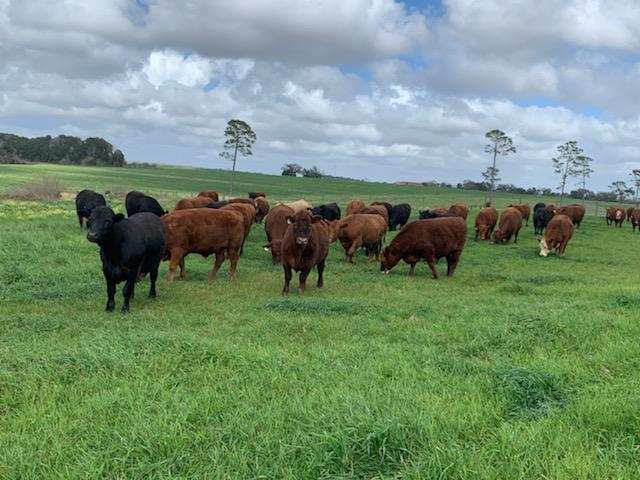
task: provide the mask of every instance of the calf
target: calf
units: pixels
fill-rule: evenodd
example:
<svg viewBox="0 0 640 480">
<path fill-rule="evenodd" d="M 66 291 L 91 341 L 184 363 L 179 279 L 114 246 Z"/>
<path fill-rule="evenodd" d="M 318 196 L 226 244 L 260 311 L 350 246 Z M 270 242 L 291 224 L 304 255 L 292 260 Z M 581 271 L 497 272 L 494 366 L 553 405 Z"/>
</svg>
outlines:
<svg viewBox="0 0 640 480">
<path fill-rule="evenodd" d="M 475 240 L 478 240 L 478 236 L 482 240 L 488 240 L 492 234 L 498 219 L 498 211 L 493 207 L 485 207 L 478 212 L 475 221 Z"/>
<path fill-rule="evenodd" d="M 141 192 L 137 191 L 132 191 L 127 194 L 125 201 L 125 208 L 129 217 L 137 213 L 146 212 L 152 213 L 157 216 L 161 216 L 167 213 L 167 212 L 159 203 L 156 199 Z"/>
<path fill-rule="evenodd" d="M 261 197 L 266 198 L 266 193 L 262 192 L 248 192 L 248 197 L 251 199 L 256 199 Z"/>
<path fill-rule="evenodd" d="M 364 208 L 357 213 L 366 214 L 376 214 L 380 216 L 385 220 L 385 224 L 388 225 L 389 219 L 387 210 L 385 206 L 381 205 L 373 205 Z"/>
<path fill-rule="evenodd" d="M 634 208 L 632 212 L 631 213 L 631 218 L 632 230 L 633 228 L 634 232 L 637 226 L 640 232 L 640 208 Z"/>
<path fill-rule="evenodd" d="M 269 211 L 265 219 L 265 231 L 268 243 L 264 246 L 265 250 L 270 250 L 272 257 L 272 262 L 274 265 L 281 262 L 282 244 L 282 240 L 288 227 L 287 218 L 294 216 L 295 212 L 289 207 L 283 204 L 279 204 Z"/>
<path fill-rule="evenodd" d="M 201 191 L 197 196 L 199 197 L 203 197 L 208 198 L 212 201 L 214 201 L 214 202 L 219 200 L 219 196 L 218 192 L 214 191 Z"/>
<path fill-rule="evenodd" d="M 115 307 L 115 293 L 117 284 L 124 281 L 125 285 L 123 291 L 124 302 L 122 308 L 123 314 L 129 311 L 130 300 L 134 295 L 134 283 L 149 273 L 151 284 L 149 294 L 150 298 L 156 298 L 156 283 L 159 265 L 163 255 L 165 244 L 165 233 L 162 220 L 152 213 L 146 212 L 135 214 L 125 219 L 122 214 L 115 214 L 109 207 L 99 206 L 93 209 L 88 222 L 89 231 L 86 238 L 100 247 L 100 255 L 103 271 L 107 286 L 107 298 L 106 311 L 112 312 Z"/>
<path fill-rule="evenodd" d="M 76 212 L 81 230 L 90 217 L 92 211 L 97 207 L 102 206 L 106 206 L 106 201 L 103 195 L 100 194 L 91 190 L 86 189 L 81 191 L 77 194 L 75 199 L 76 207 Z"/>
<path fill-rule="evenodd" d="M 212 203 L 212 199 L 208 197 L 204 196 L 199 196 L 195 197 L 189 198 L 184 198 L 178 201 L 175 206 L 174 210 L 181 210 L 195 208 L 203 208 L 207 206 Z"/>
<path fill-rule="evenodd" d="M 468 215 L 469 210 L 467 205 L 463 203 L 458 203 L 451 205 L 448 210 L 448 211 L 452 216 L 456 216 L 462 218 L 466 220 Z"/>
<path fill-rule="evenodd" d="M 225 259 L 225 255 L 229 257 L 230 263 L 229 275 L 232 279 L 235 275 L 239 254 L 244 238 L 244 224 L 242 216 L 236 212 L 212 209 L 188 209 L 175 211 L 162 217 L 166 234 L 166 246 L 164 259 L 169 261 L 169 270 L 166 277 L 168 284 L 174 280 L 176 268 L 180 267 L 180 278 L 186 278 L 184 258 L 190 253 L 197 253 L 205 257 L 215 254 L 215 262 L 208 278 L 213 279 Z"/>
<path fill-rule="evenodd" d="M 573 224 L 579 228 L 585 214 L 585 209 L 583 205 L 577 204 L 571 204 L 565 206 L 559 207 L 555 212 L 568 216 L 572 220 Z"/>
<path fill-rule="evenodd" d="M 360 247 L 364 247 L 370 259 L 374 255 L 378 256 L 382 246 L 383 240 L 387 230 L 387 223 L 381 215 L 377 214 L 359 214 L 351 215 L 340 221 L 336 237 L 344 248 L 347 260 L 351 263 L 355 263 L 353 256 Z"/>
<path fill-rule="evenodd" d="M 341 211 L 339 206 L 335 203 L 329 203 L 312 208 L 312 215 L 319 216 L 328 221 L 333 221 L 341 219 Z"/>
<path fill-rule="evenodd" d="M 365 208 L 365 205 L 363 201 L 358 199 L 359 200 L 353 200 L 348 203 L 346 212 L 347 216 L 358 213 L 358 212 L 364 208 Z"/>
<path fill-rule="evenodd" d="M 402 228 L 408 221 L 410 217 L 411 213 L 411 206 L 406 203 L 402 203 L 392 207 L 391 212 L 389 218 L 389 230 L 395 230 L 399 227 Z"/>
<path fill-rule="evenodd" d="M 529 205 L 527 204 L 511 204 L 507 206 L 509 207 L 516 208 L 517 210 L 521 212 L 522 218 L 526 222 L 524 226 L 528 226 L 528 221 L 530 217 L 531 210 Z"/>
<path fill-rule="evenodd" d="M 419 211 L 419 219 L 429 219 L 445 217 L 452 217 L 456 215 L 451 214 L 448 209 L 438 207 L 436 208 L 423 210 Z"/>
<path fill-rule="evenodd" d="M 517 243 L 518 234 L 522 226 L 522 215 L 521 211 L 515 208 L 509 207 L 503 211 L 500 217 L 498 228 L 493 233 L 491 244 L 500 243 L 508 243 L 512 236 L 514 236 L 514 243 Z"/>
<path fill-rule="evenodd" d="M 427 262 L 434 278 L 438 278 L 436 263 L 440 258 L 445 257 L 447 261 L 447 276 L 453 275 L 466 241 L 467 224 L 461 217 L 449 217 L 414 221 L 405 226 L 382 253 L 380 269 L 387 275 L 401 259 L 410 265 L 409 275 L 414 275 L 416 263 L 422 259 Z"/>
<path fill-rule="evenodd" d="M 285 205 L 293 209 L 295 213 L 299 212 L 300 211 L 308 211 L 312 210 L 313 207 L 311 203 L 303 199 L 298 200 L 293 202 L 281 203 L 277 204 L 280 205 Z"/>
<path fill-rule="evenodd" d="M 255 215 L 255 223 L 261 223 L 268 213 L 270 209 L 269 203 L 264 196 L 260 196 L 255 199 L 256 214 Z"/>
<path fill-rule="evenodd" d="M 549 222 L 543 237 L 540 241 L 540 255 L 546 257 L 550 251 L 555 249 L 557 254 L 560 256 L 564 255 L 567 244 L 571 238 L 573 233 L 573 222 L 571 218 L 564 214 L 556 214 Z"/>
<path fill-rule="evenodd" d="M 320 217 L 312 217 L 306 209 L 296 212 L 293 217 L 288 217 L 289 224 L 282 241 L 282 260 L 285 278 L 282 295 L 286 296 L 290 290 L 289 286 L 292 276 L 292 269 L 299 273 L 299 292 L 303 295 L 306 285 L 306 280 L 312 268 L 317 267 L 318 275 L 317 287 L 321 288 L 323 284 L 323 273 L 329 249 L 329 238 L 327 226 Z"/>
</svg>

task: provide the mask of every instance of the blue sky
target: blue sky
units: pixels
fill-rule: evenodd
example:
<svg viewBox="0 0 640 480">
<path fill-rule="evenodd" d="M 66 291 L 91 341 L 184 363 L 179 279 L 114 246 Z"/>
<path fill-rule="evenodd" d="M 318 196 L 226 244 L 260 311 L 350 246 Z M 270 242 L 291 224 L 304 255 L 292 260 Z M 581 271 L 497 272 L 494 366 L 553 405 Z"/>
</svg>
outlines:
<svg viewBox="0 0 640 480">
<path fill-rule="evenodd" d="M 65 134 L 105 137 L 124 151 L 129 160 L 217 167 L 228 166 L 218 157 L 227 120 L 240 117 L 252 124 L 258 136 L 254 157 L 241 161 L 239 168 L 277 174 L 282 164 L 295 161 L 306 166 L 316 165 L 339 175 L 384 180 L 446 181 L 477 180 L 489 161 L 482 150 L 485 132 L 498 127 L 513 137 L 519 152 L 499 162 L 503 181 L 528 186 L 557 186 L 550 164 L 559 144 L 575 138 L 595 161 L 590 187 L 601 190 L 614 180 L 626 179 L 640 158 L 640 119 L 635 99 L 640 98 L 640 2 L 628 0 L 544 0 L 513 2 L 494 0 L 398 1 L 388 0 L 328 0 L 308 4 L 303 10 L 292 0 L 241 0 L 234 2 L 193 0 L 187 5 L 167 0 L 93 0 L 74 5 L 46 0 L 0 2 L 0 130 L 30 135 Z"/>
</svg>

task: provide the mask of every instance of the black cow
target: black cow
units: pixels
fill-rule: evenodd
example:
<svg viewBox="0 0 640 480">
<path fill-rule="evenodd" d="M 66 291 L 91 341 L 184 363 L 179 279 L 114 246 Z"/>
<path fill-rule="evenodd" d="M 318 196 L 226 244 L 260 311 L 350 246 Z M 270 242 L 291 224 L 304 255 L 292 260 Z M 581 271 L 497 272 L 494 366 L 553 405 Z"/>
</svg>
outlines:
<svg viewBox="0 0 640 480">
<path fill-rule="evenodd" d="M 110 207 L 97 207 L 92 212 L 88 223 L 89 231 L 87 235 L 88 241 L 99 244 L 104 277 L 106 281 L 108 298 L 105 311 L 113 311 L 115 306 L 115 298 L 116 284 L 126 281 L 123 291 L 124 302 L 122 308 L 123 313 L 128 312 L 130 300 L 134 295 L 135 282 L 149 273 L 151 285 L 149 295 L 152 299 L 156 297 L 156 283 L 159 265 L 164 254 L 165 246 L 165 233 L 163 221 L 157 216 L 148 212 L 137 213 L 126 219 L 122 214 L 115 214 Z"/>
<path fill-rule="evenodd" d="M 133 214 L 144 212 L 150 212 L 159 217 L 167 213 L 155 198 L 138 191 L 131 191 L 126 195 L 125 205 L 127 212 L 127 216 L 131 217 Z"/>
<path fill-rule="evenodd" d="M 79 192 L 76 196 L 75 200 L 78 219 L 81 228 L 83 228 L 84 223 L 88 220 L 93 210 L 94 209 L 99 206 L 106 206 L 106 201 L 103 195 L 100 194 L 91 190 L 86 189 Z"/>
<path fill-rule="evenodd" d="M 428 219 L 446 217 L 451 217 L 456 216 L 446 209 L 442 208 L 436 208 L 432 209 L 423 210 L 419 211 L 419 219 Z"/>
<path fill-rule="evenodd" d="M 313 215 L 320 216 L 325 220 L 330 221 L 339 220 L 341 217 L 341 210 L 339 206 L 335 203 L 330 203 L 314 207 L 312 210 Z"/>
<path fill-rule="evenodd" d="M 537 203 L 534 207 L 533 219 L 534 227 L 534 234 L 543 234 L 546 227 L 549 222 L 553 216 L 553 212 L 547 211 L 545 203 Z"/>
<path fill-rule="evenodd" d="M 411 213 L 411 205 L 404 203 L 392 206 L 391 212 L 389 216 L 389 230 L 395 230 L 399 227 L 402 228 L 407 222 L 410 217 Z"/>
<path fill-rule="evenodd" d="M 216 201 L 212 202 L 207 205 L 206 204 L 206 208 L 218 209 L 228 204 L 229 202 L 225 200 L 221 201 Z"/>
</svg>

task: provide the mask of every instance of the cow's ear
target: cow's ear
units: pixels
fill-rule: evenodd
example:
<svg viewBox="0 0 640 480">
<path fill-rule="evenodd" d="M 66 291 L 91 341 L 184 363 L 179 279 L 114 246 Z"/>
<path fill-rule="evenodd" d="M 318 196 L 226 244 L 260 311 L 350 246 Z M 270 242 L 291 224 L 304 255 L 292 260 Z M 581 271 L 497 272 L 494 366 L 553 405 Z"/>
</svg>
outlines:
<svg viewBox="0 0 640 480">
<path fill-rule="evenodd" d="M 113 222 L 116 223 L 120 222 L 121 221 L 125 218 L 123 214 L 121 213 L 115 214 Z"/>
<path fill-rule="evenodd" d="M 286 219 L 287 224 L 293 224 L 293 217 L 291 216 L 287 216 Z"/>
</svg>

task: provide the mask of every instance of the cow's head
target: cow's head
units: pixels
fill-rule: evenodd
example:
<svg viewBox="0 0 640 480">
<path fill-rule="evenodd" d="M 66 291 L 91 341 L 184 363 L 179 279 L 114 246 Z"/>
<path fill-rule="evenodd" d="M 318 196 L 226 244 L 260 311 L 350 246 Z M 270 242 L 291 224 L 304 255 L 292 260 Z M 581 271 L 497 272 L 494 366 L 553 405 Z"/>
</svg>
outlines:
<svg viewBox="0 0 640 480">
<path fill-rule="evenodd" d="M 103 206 L 93 209 L 89 218 L 88 223 L 89 232 L 87 234 L 87 238 L 90 242 L 101 243 L 109 233 L 113 225 L 123 220 L 124 218 L 123 214 L 115 214 L 111 208 Z"/>
<path fill-rule="evenodd" d="M 505 233 L 499 228 L 493 232 L 491 243 L 493 244 L 498 243 L 504 243 Z"/>
<path fill-rule="evenodd" d="M 381 253 L 380 258 L 381 260 L 380 269 L 384 274 L 389 274 L 392 269 L 396 266 L 400 259 L 399 255 L 393 253 L 389 247 L 386 247 Z"/>
<path fill-rule="evenodd" d="M 475 226 L 475 230 L 478 236 L 483 240 L 487 240 L 489 230 L 489 226 L 485 224 L 480 224 L 482 225 L 477 225 Z"/>
<path fill-rule="evenodd" d="M 287 217 L 287 222 L 292 225 L 293 235 L 297 246 L 302 247 L 306 247 L 311 244 L 312 228 L 312 224 L 323 220 L 322 218 L 316 216 L 312 217 L 308 211 L 299 211 L 293 216 Z"/>
<path fill-rule="evenodd" d="M 545 239 L 546 238 L 542 238 L 539 243 L 540 249 L 539 255 L 545 257 L 547 257 L 550 251 L 550 248 Z"/>
<path fill-rule="evenodd" d="M 615 219 L 617 220 L 621 220 L 623 218 L 624 214 L 624 212 L 623 211 L 618 209 L 618 210 L 615 211 Z"/>
</svg>

